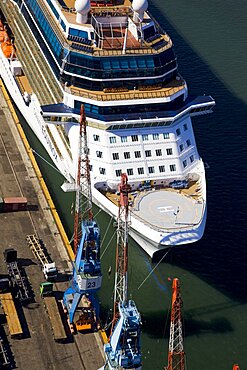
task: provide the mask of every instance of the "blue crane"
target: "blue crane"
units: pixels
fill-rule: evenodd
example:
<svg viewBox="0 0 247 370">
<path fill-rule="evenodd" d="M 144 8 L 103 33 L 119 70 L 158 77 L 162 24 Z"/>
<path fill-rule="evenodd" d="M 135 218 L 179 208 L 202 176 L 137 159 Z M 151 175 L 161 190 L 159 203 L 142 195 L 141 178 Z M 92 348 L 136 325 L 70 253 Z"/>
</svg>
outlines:
<svg viewBox="0 0 247 370">
<path fill-rule="evenodd" d="M 68 316 L 69 325 L 72 332 L 83 330 L 89 330 L 94 329 L 98 319 L 99 311 L 99 307 L 95 295 L 97 291 L 101 288 L 102 279 L 100 257 L 100 231 L 96 222 L 93 218 L 89 159 L 88 152 L 86 126 L 86 121 L 83 104 L 81 106 L 80 120 L 78 166 L 77 170 L 76 197 L 74 227 L 74 244 L 75 260 L 73 263 L 73 275 L 70 286 L 65 292 L 63 298 L 63 303 L 64 309 Z M 86 195 L 86 202 L 83 200 Z"/>
<path fill-rule="evenodd" d="M 131 188 L 128 182 L 127 174 L 121 174 L 121 182 L 119 186 L 119 210 L 117 222 L 117 242 L 116 265 L 115 279 L 114 298 L 114 314 L 109 344 L 105 344 L 104 349 L 106 357 L 106 363 L 102 369 L 116 370 L 125 369 L 131 369 L 140 370 L 142 365 L 140 340 L 141 330 L 141 318 L 134 301 L 128 299 L 128 285 L 127 281 L 128 259 L 128 232 L 130 222 L 128 208 L 129 204 L 128 195 Z"/>
<path fill-rule="evenodd" d="M 63 305 L 67 312 L 71 331 L 90 330 L 94 328 L 94 326 L 98 319 L 99 311 L 98 303 L 95 297 L 96 291 L 100 289 L 102 280 L 100 257 L 100 232 L 97 223 L 93 220 L 84 220 L 81 225 L 82 229 L 82 235 L 78 249 L 77 248 L 76 258 L 73 264 L 73 276 L 70 287 L 65 292 L 63 298 Z"/>
</svg>

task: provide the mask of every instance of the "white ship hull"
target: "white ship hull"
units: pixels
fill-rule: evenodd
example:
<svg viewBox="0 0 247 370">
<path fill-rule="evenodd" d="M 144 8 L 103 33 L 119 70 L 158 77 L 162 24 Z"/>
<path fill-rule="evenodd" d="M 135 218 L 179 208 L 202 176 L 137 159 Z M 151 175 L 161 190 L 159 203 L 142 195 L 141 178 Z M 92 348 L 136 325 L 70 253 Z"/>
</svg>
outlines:
<svg viewBox="0 0 247 370">
<path fill-rule="evenodd" d="M 136 213 L 132 211 L 130 235 L 145 251 L 151 258 L 158 251 L 168 248 L 175 245 L 185 244 L 194 242 L 198 240 L 202 237 L 204 231 L 206 219 L 206 191 L 204 167 L 202 161 L 199 159 L 197 175 L 199 176 L 201 185 L 201 213 L 195 222 L 188 222 L 184 224 L 181 221 L 181 227 L 177 221 L 168 228 L 162 227 L 155 227 L 148 222 L 143 222 L 143 218 L 139 217 Z M 38 100 L 34 94 L 31 97 L 31 101 L 28 106 L 24 100 L 15 78 L 11 72 L 9 61 L 4 55 L 0 47 L 0 74 L 7 88 L 9 93 L 25 120 L 42 144 L 57 168 L 69 182 L 74 182 L 74 167 L 72 159 L 66 154 L 66 150 L 63 151 L 64 155 L 62 160 L 56 150 L 49 137 Z M 114 204 L 93 186 L 92 193 L 94 203 L 115 218 L 117 217 L 118 207 Z M 64 145 L 60 137 L 56 136 L 56 145 L 62 150 Z M 98 181 L 94 180 L 94 183 Z"/>
</svg>

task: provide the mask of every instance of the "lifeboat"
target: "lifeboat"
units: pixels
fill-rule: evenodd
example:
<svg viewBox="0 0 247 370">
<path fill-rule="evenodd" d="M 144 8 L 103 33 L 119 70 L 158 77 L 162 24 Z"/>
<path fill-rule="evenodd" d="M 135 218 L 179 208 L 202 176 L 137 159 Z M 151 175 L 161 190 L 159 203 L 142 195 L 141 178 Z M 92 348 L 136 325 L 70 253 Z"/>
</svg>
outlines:
<svg viewBox="0 0 247 370">
<path fill-rule="evenodd" d="M 1 44 L 1 48 L 6 58 L 13 58 L 15 55 L 15 49 L 13 45 L 10 40 L 8 40 L 2 43 Z"/>
<path fill-rule="evenodd" d="M 0 26 L 0 43 L 3 43 L 8 37 L 8 36 L 7 32 L 3 29 L 2 30 Z"/>
<path fill-rule="evenodd" d="M 0 18 L 0 43 L 2 43 L 8 39 L 9 38 L 7 32 L 6 33 L 6 28 L 3 24 Z"/>
</svg>

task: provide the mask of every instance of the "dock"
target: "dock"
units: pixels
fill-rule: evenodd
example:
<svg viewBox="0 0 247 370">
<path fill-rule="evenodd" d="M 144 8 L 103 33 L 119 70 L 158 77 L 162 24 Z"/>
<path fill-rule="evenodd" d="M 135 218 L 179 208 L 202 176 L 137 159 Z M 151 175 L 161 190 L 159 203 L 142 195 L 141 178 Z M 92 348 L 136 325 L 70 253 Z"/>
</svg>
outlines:
<svg viewBox="0 0 247 370">
<path fill-rule="evenodd" d="M 26 235 L 35 234 L 44 242 L 50 255 L 56 263 L 59 273 L 64 276 L 71 272 L 71 252 L 61 236 L 61 232 L 57 226 L 58 220 L 54 221 L 54 215 L 58 218 L 48 192 L 43 190 L 37 176 L 18 129 L 19 122 L 17 116 L 10 112 L 10 103 L 6 98 L 4 86 L 5 95 L 0 88 L 0 196 L 5 197 L 26 197 L 28 201 L 28 209 L 24 211 L 0 213 L 0 275 L 7 274 L 3 253 L 6 248 L 15 248 L 18 252 L 18 257 L 22 259 L 22 264 L 30 282 L 34 297 L 33 301 L 26 306 L 17 305 L 17 311 L 23 332 L 22 338 L 17 340 L 10 336 L 7 322 L 3 324 L 14 358 L 15 366 L 22 370 L 26 370 L 27 366 L 36 370 L 42 370 L 57 369 L 62 370 L 75 369 L 96 370 L 104 365 L 103 339 L 100 333 L 78 334 L 70 337 L 66 343 L 55 343 L 49 319 L 39 292 L 39 284 L 44 281 L 44 276 L 31 251 L 27 246 Z M 61 282 L 54 283 L 57 294 L 62 294 L 68 286 L 68 282 L 60 278 Z M 3 307 L 0 312 L 3 314 Z"/>
</svg>

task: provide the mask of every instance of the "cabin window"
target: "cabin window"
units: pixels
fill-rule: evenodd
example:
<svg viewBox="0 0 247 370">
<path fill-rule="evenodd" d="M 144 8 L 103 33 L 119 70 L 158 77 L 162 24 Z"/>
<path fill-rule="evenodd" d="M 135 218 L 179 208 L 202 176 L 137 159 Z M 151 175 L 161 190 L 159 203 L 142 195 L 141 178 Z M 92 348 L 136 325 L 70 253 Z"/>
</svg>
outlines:
<svg viewBox="0 0 247 370">
<path fill-rule="evenodd" d="M 142 137 L 143 142 L 144 141 L 148 141 L 149 140 L 148 135 L 149 134 L 143 134 Z"/>
<path fill-rule="evenodd" d="M 173 164 L 171 165 L 170 166 L 170 171 L 172 172 L 176 171 L 176 166 L 177 165 Z"/>
<path fill-rule="evenodd" d="M 180 152 L 182 152 L 184 149 L 184 145 L 182 144 L 179 145 Z"/>
<path fill-rule="evenodd" d="M 131 137 L 133 142 L 139 141 L 138 140 L 138 135 L 132 135 Z"/>
<path fill-rule="evenodd" d="M 135 158 L 140 158 L 141 157 L 141 153 L 142 152 L 138 151 L 133 152 L 135 153 Z"/>
<path fill-rule="evenodd" d="M 119 153 L 112 153 L 113 160 L 118 160 L 119 158 Z"/>
<path fill-rule="evenodd" d="M 100 139 L 99 135 L 95 135 L 94 133 L 93 137 L 94 141 L 100 141 Z"/>
<path fill-rule="evenodd" d="M 192 154 L 190 157 L 190 162 L 192 163 L 194 160 L 194 156 Z"/>
<path fill-rule="evenodd" d="M 100 151 L 96 151 L 96 155 L 98 158 L 102 158 L 103 157 L 103 153 Z"/>
<path fill-rule="evenodd" d="M 88 32 L 85 31 L 72 28 L 69 28 L 69 35 L 76 36 L 77 36 L 88 39 Z"/>
<path fill-rule="evenodd" d="M 172 155 L 173 153 L 172 148 L 168 148 L 166 149 L 167 155 Z"/>
<path fill-rule="evenodd" d="M 159 166 L 159 172 L 165 172 L 165 167 L 166 166 L 163 165 Z"/>
<path fill-rule="evenodd" d="M 178 127 L 178 129 L 176 129 L 176 135 L 179 136 L 181 135 L 181 131 Z"/>
<path fill-rule="evenodd" d="M 120 177 L 122 172 L 122 171 L 123 170 L 119 169 L 115 171 L 117 177 Z"/>
<path fill-rule="evenodd" d="M 162 156 L 162 150 L 160 149 L 156 149 L 156 156 Z"/>
<path fill-rule="evenodd" d="M 186 143 L 188 147 L 191 146 L 191 142 L 189 138 L 186 142 Z"/>
<path fill-rule="evenodd" d="M 159 135 L 160 134 L 156 133 L 154 134 L 153 135 L 153 140 L 158 140 L 159 139 Z"/>
<path fill-rule="evenodd" d="M 142 167 L 137 169 L 138 171 L 139 176 L 140 175 L 144 174 L 144 168 Z"/>
<path fill-rule="evenodd" d="M 101 168 L 100 166 L 99 170 L 100 174 L 105 175 L 106 171 L 105 168 Z"/>
<path fill-rule="evenodd" d="M 146 150 L 145 153 L 146 158 L 147 157 L 151 157 L 151 150 Z"/>
<path fill-rule="evenodd" d="M 129 176 L 133 175 L 133 169 L 131 168 L 129 169 L 127 169 L 127 173 Z"/>
<path fill-rule="evenodd" d="M 124 158 L 126 159 L 130 159 L 130 152 L 124 152 Z"/>
<path fill-rule="evenodd" d="M 183 164 L 184 169 L 187 165 L 187 160 L 184 160 L 183 163 Z"/>
<path fill-rule="evenodd" d="M 152 166 L 150 167 L 148 167 L 148 172 L 151 174 L 155 172 L 154 167 Z"/>
<path fill-rule="evenodd" d="M 169 139 L 170 138 L 170 134 L 168 133 L 163 133 L 163 138 L 165 139 Z"/>
<path fill-rule="evenodd" d="M 116 137 L 110 137 L 109 140 L 111 144 L 116 143 Z"/>
<path fill-rule="evenodd" d="M 188 125 L 186 124 L 183 125 L 184 131 L 187 131 L 188 129 Z"/>
</svg>

